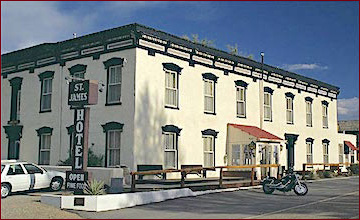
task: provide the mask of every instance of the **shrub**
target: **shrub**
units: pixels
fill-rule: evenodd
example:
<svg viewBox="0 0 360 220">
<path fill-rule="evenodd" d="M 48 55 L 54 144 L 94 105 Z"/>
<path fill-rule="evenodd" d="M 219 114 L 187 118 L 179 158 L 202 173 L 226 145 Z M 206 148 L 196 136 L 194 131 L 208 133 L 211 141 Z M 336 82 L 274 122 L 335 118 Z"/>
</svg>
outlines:
<svg viewBox="0 0 360 220">
<path fill-rule="evenodd" d="M 94 179 L 90 181 L 87 181 L 86 185 L 84 191 L 83 189 L 84 194 L 91 195 L 101 195 L 105 194 L 105 190 L 104 183 L 103 181 L 98 181 L 95 179 Z"/>
<path fill-rule="evenodd" d="M 99 156 L 94 153 L 91 148 L 89 148 L 88 153 L 88 166 L 91 167 L 101 167 L 103 165 L 103 161 L 104 157 L 103 155 Z M 59 160 L 61 161 L 57 164 L 60 166 L 71 166 L 72 164 L 72 158 L 70 157 L 63 161 Z"/>
<path fill-rule="evenodd" d="M 312 169 L 308 177 L 309 180 L 315 180 L 319 178 L 319 176 L 316 170 L 314 169 Z"/>
<path fill-rule="evenodd" d="M 359 172 L 359 164 L 352 164 L 352 166 L 351 164 L 349 168 L 348 166 L 348 171 L 352 173 L 350 174 L 357 174 L 358 176 Z"/>
<path fill-rule="evenodd" d="M 334 177 L 334 173 L 330 171 L 325 171 L 324 170 L 323 175 L 325 178 L 330 178 Z"/>
</svg>

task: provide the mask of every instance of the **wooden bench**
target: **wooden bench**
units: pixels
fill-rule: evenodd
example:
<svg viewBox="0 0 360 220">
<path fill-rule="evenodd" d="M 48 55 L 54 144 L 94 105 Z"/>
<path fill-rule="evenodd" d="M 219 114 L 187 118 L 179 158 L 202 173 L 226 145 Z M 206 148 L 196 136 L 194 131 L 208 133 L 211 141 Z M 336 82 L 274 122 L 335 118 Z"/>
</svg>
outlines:
<svg viewBox="0 0 360 220">
<path fill-rule="evenodd" d="M 197 174 L 199 177 L 202 173 L 202 177 L 205 178 L 206 178 L 206 169 L 202 169 L 200 170 L 196 170 L 186 173 L 189 174 Z M 204 167 L 201 165 L 181 165 L 181 169 L 202 168 Z"/>
<path fill-rule="evenodd" d="M 163 166 L 161 165 L 137 165 L 137 171 L 141 172 L 142 171 L 150 171 L 159 170 L 163 170 Z M 162 173 L 164 174 L 153 174 L 163 179 L 164 181 L 166 178 L 166 173 Z M 144 175 L 140 175 L 139 173 L 138 178 L 140 180 L 142 180 Z"/>
</svg>

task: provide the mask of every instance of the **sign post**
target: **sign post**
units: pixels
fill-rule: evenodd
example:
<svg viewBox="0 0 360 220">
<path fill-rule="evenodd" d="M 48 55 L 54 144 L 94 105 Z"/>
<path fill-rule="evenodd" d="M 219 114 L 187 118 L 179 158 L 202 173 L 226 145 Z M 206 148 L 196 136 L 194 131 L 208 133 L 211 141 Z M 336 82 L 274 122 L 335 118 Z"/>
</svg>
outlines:
<svg viewBox="0 0 360 220">
<path fill-rule="evenodd" d="M 68 105 L 70 105 L 74 110 L 74 139 L 72 149 L 72 170 L 66 172 L 66 189 L 73 190 L 75 194 L 82 194 L 83 190 L 88 179 L 87 165 L 88 163 L 88 142 L 89 124 L 89 120 L 90 108 L 84 106 L 89 105 L 93 105 L 97 104 L 98 92 L 98 85 L 96 81 L 82 80 L 84 81 L 76 81 L 70 82 L 69 87 Z"/>
</svg>

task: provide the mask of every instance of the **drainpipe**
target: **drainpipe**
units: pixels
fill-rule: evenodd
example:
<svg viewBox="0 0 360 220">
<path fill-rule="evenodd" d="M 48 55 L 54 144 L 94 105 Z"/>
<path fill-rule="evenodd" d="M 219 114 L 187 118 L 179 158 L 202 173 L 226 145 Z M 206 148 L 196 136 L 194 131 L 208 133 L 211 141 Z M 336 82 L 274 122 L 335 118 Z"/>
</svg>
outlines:
<svg viewBox="0 0 360 220">
<path fill-rule="evenodd" d="M 261 57 L 261 78 L 259 80 L 259 98 L 260 116 L 260 129 L 263 129 L 263 124 L 264 118 L 263 120 L 264 114 L 264 108 L 263 106 L 264 100 L 263 77 L 263 70 L 264 56 L 264 52 L 262 52 L 260 53 Z"/>
</svg>

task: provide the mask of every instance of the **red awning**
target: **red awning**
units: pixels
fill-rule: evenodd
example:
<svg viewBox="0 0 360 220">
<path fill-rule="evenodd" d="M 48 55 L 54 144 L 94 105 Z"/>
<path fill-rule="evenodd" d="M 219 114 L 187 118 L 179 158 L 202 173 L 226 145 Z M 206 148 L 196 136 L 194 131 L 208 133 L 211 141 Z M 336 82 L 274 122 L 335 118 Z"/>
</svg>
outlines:
<svg viewBox="0 0 360 220">
<path fill-rule="evenodd" d="M 359 150 L 349 141 L 344 141 L 345 145 L 352 149 L 353 150 Z"/>
<path fill-rule="evenodd" d="M 237 128 L 259 139 L 277 140 L 284 140 L 266 131 L 254 126 L 241 125 L 237 124 L 227 124 L 233 127 Z"/>
</svg>

